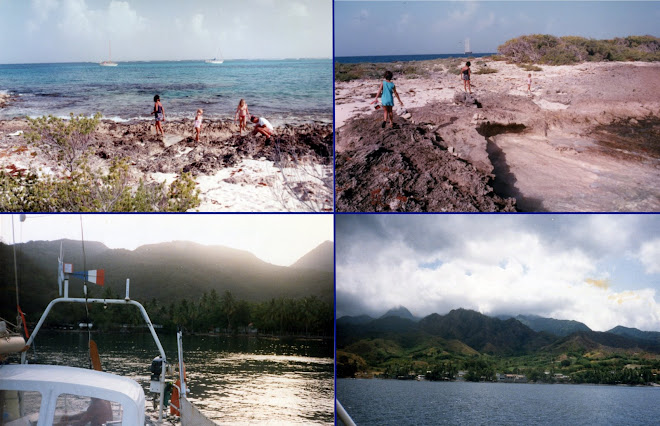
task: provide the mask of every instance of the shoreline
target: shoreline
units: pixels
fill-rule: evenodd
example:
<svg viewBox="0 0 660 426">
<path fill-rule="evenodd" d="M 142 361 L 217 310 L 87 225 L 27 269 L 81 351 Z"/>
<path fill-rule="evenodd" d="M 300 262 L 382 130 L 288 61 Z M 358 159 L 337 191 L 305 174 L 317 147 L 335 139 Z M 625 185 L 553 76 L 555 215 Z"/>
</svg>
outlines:
<svg viewBox="0 0 660 426">
<path fill-rule="evenodd" d="M 248 132 L 238 136 L 238 125 L 228 120 L 210 120 L 203 125 L 200 141 L 194 143 L 192 118 L 164 122 L 165 138 L 156 137 L 154 122 L 118 123 L 106 120 L 100 122 L 94 135 L 89 162 L 91 167 L 106 171 L 113 159 L 128 159 L 131 184 L 136 185 L 138 181 L 171 183 L 181 171 L 191 173 L 200 192 L 201 205 L 192 211 L 209 212 L 234 211 L 255 212 L 278 211 L 330 211 L 332 207 L 332 125 L 319 123 L 276 126 L 273 144 L 267 144 L 264 137 L 251 135 L 253 125 L 248 125 Z M 40 174 L 59 175 L 58 164 L 38 149 L 28 144 L 21 133 L 30 130 L 26 119 L 0 120 L 0 170 L 38 170 Z"/>
<path fill-rule="evenodd" d="M 474 382 L 463 380 L 440 380 L 440 381 L 408 379 L 385 378 L 373 377 L 337 377 L 337 379 L 352 380 L 372 380 L 395 381 L 421 382 L 444 383 L 467 383 L 490 384 L 503 384 L 526 385 L 546 385 L 550 386 L 555 385 L 590 386 L 624 387 L 630 387 L 651 388 L 660 387 L 659 384 L 636 384 L 632 385 L 624 384 L 583 383 L 558 382 L 556 383 L 534 382 L 518 382 L 496 381 L 484 381 Z"/>
<path fill-rule="evenodd" d="M 376 171 L 384 163 L 363 161 L 388 139 L 387 147 L 397 155 L 407 159 L 419 157 L 404 141 L 414 139 L 421 142 L 417 149 L 428 147 L 422 162 L 430 164 L 447 163 L 441 154 L 448 152 L 488 176 L 488 185 L 495 195 L 516 200 L 516 211 L 660 211 L 660 151 L 653 141 L 660 137 L 660 62 L 586 62 L 574 65 L 540 66 L 540 71 L 528 71 L 517 65 L 485 58 L 473 58 L 472 65 L 473 97 L 466 99 L 453 59 L 416 62 L 414 69 L 402 62 L 393 80 L 404 104 L 405 111 L 395 102 L 395 121 L 401 124 L 398 139 L 395 131 L 370 125 L 382 121 L 382 111 L 375 112 L 371 103 L 382 78 L 360 78 L 336 84 L 337 211 L 441 211 L 442 206 L 454 212 L 451 202 L 440 199 L 435 207 L 397 202 L 398 193 L 411 193 L 420 200 L 430 195 L 413 190 L 414 178 L 430 171 L 425 165 L 401 177 L 402 182 L 392 185 L 397 178 Z M 388 180 L 384 187 L 376 188 L 384 198 L 377 207 L 358 202 L 358 198 L 368 199 L 370 194 L 359 192 L 359 188 L 374 180 Z M 460 182 L 459 177 L 451 174 L 433 177 L 437 181 Z M 375 73 L 383 69 L 383 64 L 361 67 L 364 74 Z M 527 74 L 532 74 L 531 93 L 527 93 Z M 474 211 L 485 211 L 478 205 Z"/>
<path fill-rule="evenodd" d="M 289 125 L 322 124 L 333 124 L 332 114 L 318 114 L 298 115 L 291 113 L 264 114 L 264 116 L 276 127 Z M 101 121 L 105 121 L 129 125 L 149 122 L 154 123 L 154 117 L 146 115 L 126 118 L 116 115 L 103 115 Z M 0 113 L 3 108 L 11 107 L 13 103 L 20 102 L 21 95 L 10 92 L 4 93 L 0 92 Z M 176 123 L 193 122 L 195 118 L 195 113 L 184 114 L 174 114 L 168 113 L 165 123 Z M 216 122 L 221 122 L 232 123 L 234 115 L 228 114 L 208 114 L 204 116 L 204 124 Z M 0 121 L 24 120 L 26 117 L 35 118 L 52 115 L 48 113 L 37 115 L 19 115 L 8 117 L 0 116 Z M 54 115 L 54 117 L 64 120 L 69 120 L 71 115 Z M 83 114 L 84 116 L 89 118 L 93 117 L 95 113 Z"/>
</svg>

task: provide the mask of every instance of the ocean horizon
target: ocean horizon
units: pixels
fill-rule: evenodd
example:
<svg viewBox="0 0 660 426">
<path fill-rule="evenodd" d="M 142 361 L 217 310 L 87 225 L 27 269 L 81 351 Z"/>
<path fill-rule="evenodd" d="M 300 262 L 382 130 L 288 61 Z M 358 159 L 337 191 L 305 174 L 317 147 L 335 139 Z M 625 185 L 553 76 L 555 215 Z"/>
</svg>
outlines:
<svg viewBox="0 0 660 426">
<path fill-rule="evenodd" d="M 14 99 L 0 111 L 0 119 L 46 116 L 68 117 L 70 113 L 88 115 L 101 112 L 103 118 L 119 122 L 152 120 L 153 96 L 159 94 L 164 107 L 166 119 L 194 118 L 197 108 L 203 108 L 205 119 L 232 119 L 240 99 L 245 99 L 251 114 L 266 117 L 276 125 L 318 121 L 331 123 L 333 108 L 332 100 L 333 86 L 332 59 L 303 59 L 279 60 L 228 60 L 222 64 L 208 64 L 201 60 L 149 61 L 118 62 L 117 67 L 104 67 L 95 62 L 28 64 L 0 64 L 0 92 L 11 95 Z"/>
<path fill-rule="evenodd" d="M 449 54 L 419 54 L 397 55 L 356 56 L 339 56 L 335 57 L 335 63 L 380 63 L 399 62 L 420 61 L 437 59 L 456 58 L 480 57 L 494 55 L 497 53 L 474 53 L 470 54 L 453 53 Z"/>
</svg>

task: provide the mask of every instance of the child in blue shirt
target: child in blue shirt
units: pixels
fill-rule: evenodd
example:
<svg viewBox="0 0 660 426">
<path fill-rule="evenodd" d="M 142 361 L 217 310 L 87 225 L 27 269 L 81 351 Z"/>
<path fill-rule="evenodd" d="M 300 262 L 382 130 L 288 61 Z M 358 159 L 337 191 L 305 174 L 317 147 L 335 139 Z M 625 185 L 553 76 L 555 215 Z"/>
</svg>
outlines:
<svg viewBox="0 0 660 426">
<path fill-rule="evenodd" d="M 393 108 L 394 104 L 393 93 L 403 107 L 403 103 L 400 98 L 392 81 L 393 75 L 391 71 L 386 71 L 384 75 L 385 80 L 381 84 L 375 100 L 371 103 L 376 103 L 378 97 L 382 96 L 381 101 L 384 111 L 384 120 L 381 126 L 384 129 L 388 120 L 393 128 L 399 128 L 393 121 Z"/>
</svg>

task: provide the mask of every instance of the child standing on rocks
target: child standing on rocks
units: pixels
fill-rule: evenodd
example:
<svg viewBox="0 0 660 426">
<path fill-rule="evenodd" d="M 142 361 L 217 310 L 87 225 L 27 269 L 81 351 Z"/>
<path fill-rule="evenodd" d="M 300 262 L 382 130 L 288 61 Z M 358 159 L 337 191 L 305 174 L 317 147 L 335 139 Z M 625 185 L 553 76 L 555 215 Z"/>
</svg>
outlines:
<svg viewBox="0 0 660 426">
<path fill-rule="evenodd" d="M 528 76 L 527 80 L 528 90 L 527 89 L 529 95 L 531 95 L 531 84 L 532 82 L 531 73 L 529 73 Z"/>
<path fill-rule="evenodd" d="M 197 142 L 199 142 L 199 137 L 200 135 L 203 118 L 203 111 L 202 109 L 198 109 L 196 115 L 196 117 L 194 121 L 194 129 L 196 133 L 195 140 Z"/>
<path fill-rule="evenodd" d="M 161 104 L 159 95 L 154 95 L 154 108 L 151 114 L 155 115 L 155 122 L 156 132 L 157 136 L 159 133 L 164 136 L 163 128 L 162 127 L 161 122 L 165 120 L 164 114 L 164 110 L 162 104 Z"/>
<path fill-rule="evenodd" d="M 242 136 L 242 131 L 247 129 L 247 118 L 249 115 L 248 109 L 245 99 L 240 99 L 235 115 L 235 121 L 238 120 L 239 122 L 239 132 Z"/>
<path fill-rule="evenodd" d="M 461 69 L 461 77 L 464 83 L 464 91 L 469 91 L 470 95 L 472 93 L 471 90 L 471 85 L 470 81 L 471 73 L 470 67 L 471 65 L 470 61 L 467 61 L 465 66 Z"/>
<path fill-rule="evenodd" d="M 393 108 L 394 104 L 393 93 L 401 105 L 403 107 L 403 103 L 400 98 L 392 81 L 393 75 L 391 71 L 386 71 L 384 75 L 385 81 L 381 82 L 376 98 L 372 103 L 375 103 L 382 93 L 381 104 L 383 106 L 384 118 L 381 127 L 385 128 L 388 119 L 392 128 L 399 128 L 393 121 Z"/>
</svg>

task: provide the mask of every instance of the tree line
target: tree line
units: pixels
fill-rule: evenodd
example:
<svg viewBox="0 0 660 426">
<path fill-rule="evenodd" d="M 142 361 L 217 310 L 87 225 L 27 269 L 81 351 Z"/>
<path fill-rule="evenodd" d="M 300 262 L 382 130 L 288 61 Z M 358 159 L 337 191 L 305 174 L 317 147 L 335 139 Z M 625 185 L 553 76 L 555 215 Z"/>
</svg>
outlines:
<svg viewBox="0 0 660 426">
<path fill-rule="evenodd" d="M 262 302 L 250 302 L 238 299 L 228 290 L 221 295 L 214 289 L 209 292 L 205 292 L 198 301 L 183 299 L 166 304 L 154 299 L 142 303 L 149 316 L 152 323 L 161 326 L 166 330 L 172 331 L 180 327 L 189 333 L 207 333 L 212 332 L 235 333 L 254 333 L 284 336 L 332 336 L 334 328 L 334 312 L 332 303 L 325 302 L 314 296 L 294 299 L 281 297 Z M 49 316 L 49 325 L 56 327 L 65 325 L 77 328 L 79 322 L 92 322 L 94 329 L 108 330 L 141 326 L 144 322 L 137 308 L 111 304 L 88 304 L 86 311 L 84 305 L 57 304 Z M 120 297 L 107 287 L 99 298 L 113 299 Z M 77 322 L 73 325 L 72 318 Z"/>
</svg>

